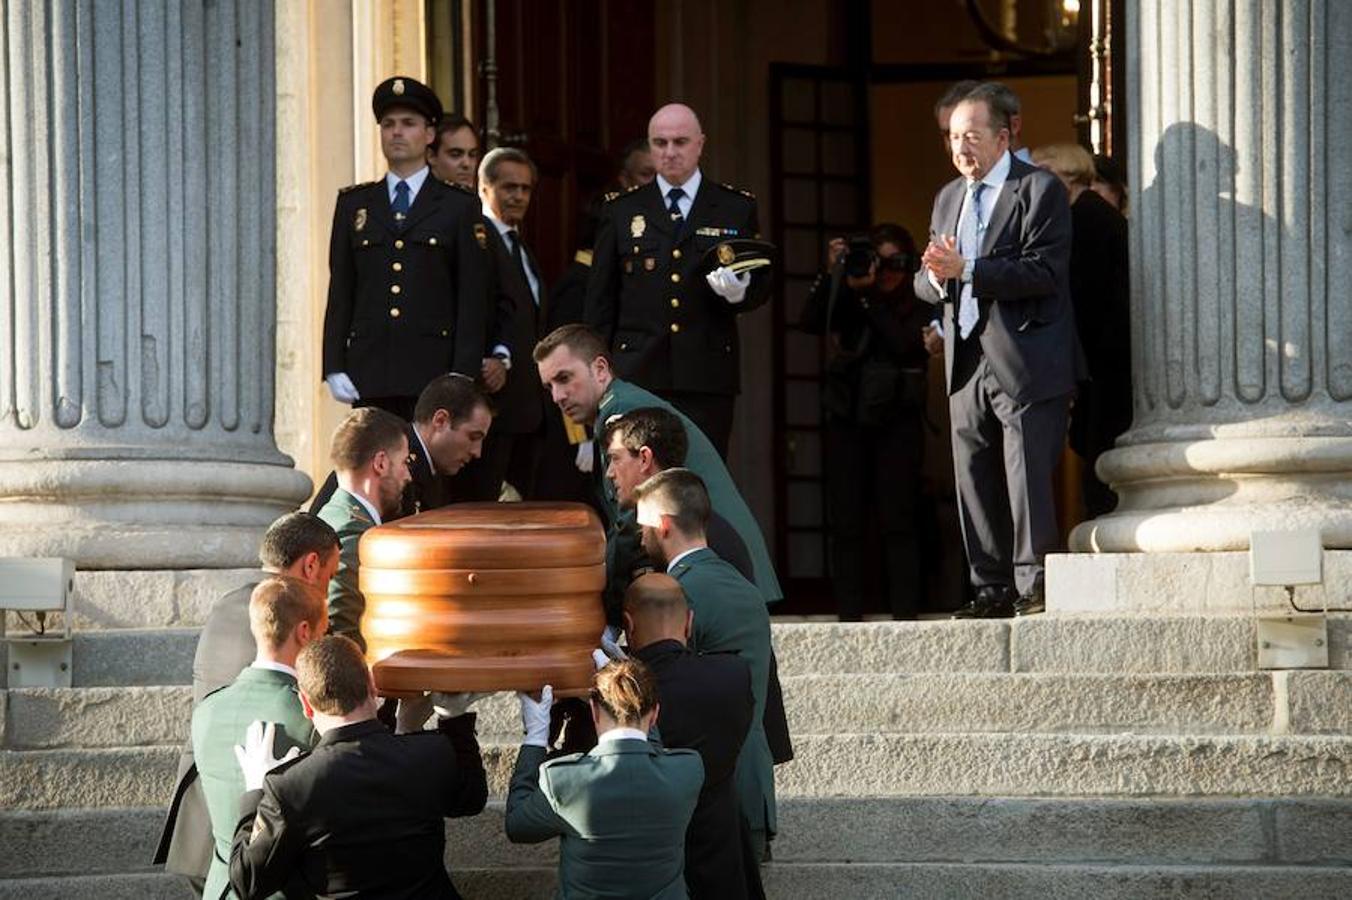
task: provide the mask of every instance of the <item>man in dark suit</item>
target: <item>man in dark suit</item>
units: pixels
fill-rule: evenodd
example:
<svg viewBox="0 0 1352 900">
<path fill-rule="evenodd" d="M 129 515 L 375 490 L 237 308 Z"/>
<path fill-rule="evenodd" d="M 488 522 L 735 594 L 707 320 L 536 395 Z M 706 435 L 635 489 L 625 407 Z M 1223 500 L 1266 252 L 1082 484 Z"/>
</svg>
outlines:
<svg viewBox="0 0 1352 900">
<path fill-rule="evenodd" d="M 249 605 L 252 592 L 259 582 L 255 580 L 223 595 L 212 605 L 198 639 L 193 664 L 193 709 L 208 695 L 228 685 L 254 660 L 257 650 L 250 628 Z M 200 896 L 212 857 L 211 825 L 190 739 L 181 753 L 175 790 L 152 863 L 165 865 L 168 872 L 184 875 Z M 339 565 L 339 538 L 329 525 L 310 513 L 296 512 L 281 517 L 268 528 L 258 553 L 264 574 L 284 575 L 307 583 L 323 594 Z"/>
<path fill-rule="evenodd" d="M 374 92 L 373 109 L 380 126 L 382 151 L 391 169 L 384 179 L 343 189 L 337 200 L 330 244 L 330 281 L 323 333 L 323 375 L 333 396 L 341 402 L 377 406 L 411 420 L 417 396 L 430 380 L 451 370 L 477 378 L 480 372 L 486 332 L 488 236 L 473 193 L 429 176 L 426 153 L 442 110 L 434 92 L 411 78 L 399 77 L 382 82 Z"/>
<path fill-rule="evenodd" d="M 748 858 L 749 835 L 739 811 L 734 774 L 739 753 L 749 731 L 755 707 L 751 668 L 735 654 L 696 654 L 687 648 L 694 616 L 679 583 L 668 575 L 652 573 L 636 579 L 625 593 L 623 623 L 631 655 L 647 664 L 657 681 L 660 706 L 657 728 L 663 746 L 698 750 L 704 765 L 704 783 L 686 835 L 685 877 L 690 897 L 735 900 L 764 896 L 757 864 Z"/>
<path fill-rule="evenodd" d="M 376 687 L 359 647 L 342 636 L 329 636 L 307 645 L 296 661 L 301 705 L 321 736 L 313 751 L 288 762 L 274 759 L 260 726 L 239 752 L 246 788 L 230 857 L 230 883 L 243 900 L 285 890 L 288 896 L 323 896 L 405 898 L 459 898 L 444 867 L 445 818 L 477 815 L 487 799 L 486 777 L 474 732 L 475 716 L 467 711 L 470 695 L 432 695 L 438 718 L 438 729 L 396 736 L 376 719 Z"/>
<path fill-rule="evenodd" d="M 607 343 L 617 376 L 665 398 L 689 417 L 726 459 L 733 418 L 734 399 L 740 385 L 737 317 L 768 300 L 772 278 L 769 267 L 738 275 L 721 266 L 703 275 L 702 263 L 706 252 L 727 238 L 759 236 L 757 205 L 751 193 L 705 179 L 698 165 L 705 139 L 694 111 L 678 103 L 659 108 L 649 122 L 649 144 L 658 174 L 653 182 L 612 197 L 603 207 L 585 303 L 585 320 Z"/>
<path fill-rule="evenodd" d="M 414 420 L 406 429 L 410 451 L 408 463 L 411 479 L 402 497 L 397 515 L 391 515 L 390 519 L 413 515 L 447 505 L 452 499 L 448 479 L 479 457 L 493 421 L 488 399 L 473 379 L 456 373 L 433 379 L 420 395 L 414 411 Z M 331 471 L 310 506 L 310 511 L 317 514 L 338 489 L 337 474 Z"/>
<path fill-rule="evenodd" d="M 1081 364 L 1068 283 L 1072 223 L 1065 189 L 1055 176 L 1013 158 L 1009 150 L 1010 132 L 999 86 L 984 84 L 972 90 L 955 108 L 950 119 L 950 147 L 960 176 L 940 190 L 934 205 L 929 242 L 914 282 L 918 298 L 944 306 L 945 355 L 961 520 L 975 597 L 956 614 L 961 617 L 1002 617 L 1043 611 L 1044 555 L 1059 544 L 1052 476 L 1064 445 L 1069 402 Z"/>
<path fill-rule="evenodd" d="M 772 758 L 764 727 L 771 648 L 770 616 L 756 588 L 708 548 L 705 529 L 710 509 L 710 497 L 698 475 L 687 469 L 675 468 L 657 474 L 635 489 L 639 524 L 643 530 L 643 545 L 650 557 L 680 584 L 694 613 L 690 647 L 697 652 L 734 652 L 750 666 L 755 706 L 751 727 L 739 753 L 735 775 L 740 807 L 749 829 L 753 860 L 758 863 L 765 858 L 768 843 L 778 830 Z"/>
<path fill-rule="evenodd" d="M 531 353 L 544 320 L 547 288 L 541 269 L 520 232 L 538 175 L 534 162 L 520 149 L 500 146 L 484 156 L 479 167 L 479 189 L 483 216 L 488 224 L 488 241 L 496 280 L 496 301 L 490 320 L 490 353 L 484 361 L 484 381 L 492 390 L 497 409 L 493 433 L 486 445 L 482 459 L 468 468 L 463 477 L 486 487 L 485 499 L 496 499 L 503 482 L 511 483 L 524 498 L 533 499 L 534 478 L 543 427 L 545 401 Z"/>
</svg>

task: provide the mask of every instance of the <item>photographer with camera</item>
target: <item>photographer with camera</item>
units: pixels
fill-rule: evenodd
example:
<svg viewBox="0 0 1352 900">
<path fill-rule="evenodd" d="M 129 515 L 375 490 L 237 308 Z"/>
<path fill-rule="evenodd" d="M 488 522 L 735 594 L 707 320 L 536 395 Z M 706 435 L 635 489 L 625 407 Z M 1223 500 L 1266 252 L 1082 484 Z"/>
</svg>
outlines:
<svg viewBox="0 0 1352 900">
<path fill-rule="evenodd" d="M 865 593 L 872 583 L 885 582 L 889 610 L 895 619 L 914 619 L 921 604 L 922 584 L 918 557 L 916 517 L 920 491 L 927 353 L 922 336 L 930 321 L 930 309 L 914 297 L 911 278 L 918 267 L 918 254 L 910 233 L 891 223 L 876 225 L 869 234 L 831 240 L 828 246 L 829 270 L 819 275 L 810 292 L 798 327 L 805 332 L 827 335 L 827 357 L 823 385 L 827 490 L 833 542 L 832 569 L 840 620 L 859 621 L 866 606 Z"/>
</svg>

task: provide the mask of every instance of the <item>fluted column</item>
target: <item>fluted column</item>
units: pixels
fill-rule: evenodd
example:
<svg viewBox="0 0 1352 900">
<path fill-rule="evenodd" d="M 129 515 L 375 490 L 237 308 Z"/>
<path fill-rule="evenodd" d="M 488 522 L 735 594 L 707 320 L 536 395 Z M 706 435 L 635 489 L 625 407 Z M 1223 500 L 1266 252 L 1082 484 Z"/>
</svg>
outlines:
<svg viewBox="0 0 1352 900">
<path fill-rule="evenodd" d="M 273 439 L 275 230 L 273 8 L 266 0 L 121 0 L 4 0 L 0 183 L 0 555 L 65 555 L 87 568 L 155 568 L 251 565 L 263 527 L 306 496 L 310 481 L 277 449 Z"/>
<path fill-rule="evenodd" d="M 1328 548 L 1352 548 L 1352 5 L 1338 0 L 1136 0 L 1128 3 L 1128 114 L 1135 413 L 1133 428 L 1099 462 L 1098 472 L 1121 496 L 1117 512 L 1078 527 L 1071 539 L 1073 549 L 1110 551 L 1246 550 L 1251 529 L 1318 526 Z"/>
</svg>

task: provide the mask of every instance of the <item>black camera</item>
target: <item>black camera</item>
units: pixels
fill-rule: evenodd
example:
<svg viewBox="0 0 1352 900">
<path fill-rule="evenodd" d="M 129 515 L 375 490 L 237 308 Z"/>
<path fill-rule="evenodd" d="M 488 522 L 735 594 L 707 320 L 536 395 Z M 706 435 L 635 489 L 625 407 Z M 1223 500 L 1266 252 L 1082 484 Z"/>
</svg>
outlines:
<svg viewBox="0 0 1352 900">
<path fill-rule="evenodd" d="M 868 277 L 874 263 L 879 258 L 870 238 L 866 235 L 858 235 L 848 238 L 846 252 L 843 258 L 844 273 L 847 277 L 862 278 Z"/>
<path fill-rule="evenodd" d="M 911 271 L 911 256 L 903 251 L 890 256 L 883 257 L 878 254 L 871 239 L 866 235 L 858 235 L 848 238 L 846 252 L 843 258 L 844 273 L 847 277 L 858 278 L 867 278 L 875 264 L 879 273 L 886 271 L 907 272 Z"/>
</svg>

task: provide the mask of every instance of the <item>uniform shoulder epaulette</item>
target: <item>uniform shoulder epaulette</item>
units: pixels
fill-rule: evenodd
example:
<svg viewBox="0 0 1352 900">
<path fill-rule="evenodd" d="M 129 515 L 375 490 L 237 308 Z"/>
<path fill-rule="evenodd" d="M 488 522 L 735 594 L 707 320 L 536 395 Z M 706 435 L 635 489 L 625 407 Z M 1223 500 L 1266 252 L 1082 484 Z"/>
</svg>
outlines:
<svg viewBox="0 0 1352 900">
<path fill-rule="evenodd" d="M 727 183 L 714 182 L 720 187 L 731 192 L 739 194 L 749 199 L 755 200 L 756 198 L 752 192 Z"/>
<path fill-rule="evenodd" d="M 622 195 L 621 192 L 616 191 L 612 191 L 604 194 L 602 199 L 603 203 L 610 203 Z"/>
<path fill-rule="evenodd" d="M 462 192 L 466 193 L 472 196 L 476 196 L 475 191 L 471 188 L 459 182 L 447 181 L 442 182 L 450 187 Z"/>
<path fill-rule="evenodd" d="M 339 189 L 339 194 L 340 196 L 356 190 L 369 187 L 376 184 L 377 182 L 371 181 L 347 186 Z"/>
</svg>

